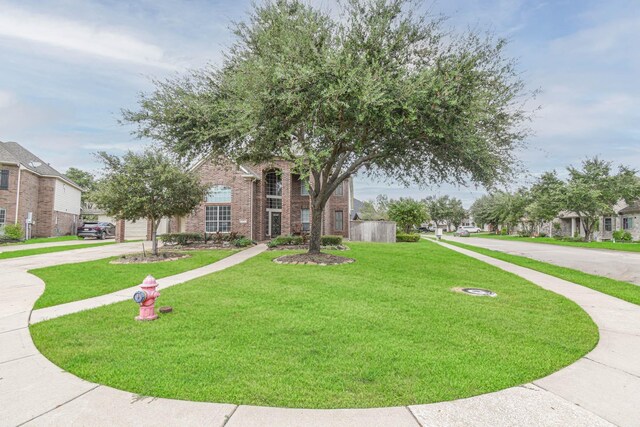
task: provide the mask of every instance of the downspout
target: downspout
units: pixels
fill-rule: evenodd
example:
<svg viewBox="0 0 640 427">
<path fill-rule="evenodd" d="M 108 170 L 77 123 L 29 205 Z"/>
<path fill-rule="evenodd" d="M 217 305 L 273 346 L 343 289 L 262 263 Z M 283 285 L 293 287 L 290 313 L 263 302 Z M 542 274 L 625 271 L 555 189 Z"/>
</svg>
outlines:
<svg viewBox="0 0 640 427">
<path fill-rule="evenodd" d="M 256 180 L 255 176 L 254 178 L 251 179 L 250 200 L 250 230 L 251 240 L 255 239 L 254 238 L 253 227 L 254 216 L 253 212 L 254 198 L 254 184 Z"/>
<path fill-rule="evenodd" d="M 18 176 L 17 189 L 16 200 L 15 219 L 14 224 L 18 225 L 19 207 L 20 195 L 21 179 L 21 175 L 22 165 L 18 165 Z"/>
</svg>

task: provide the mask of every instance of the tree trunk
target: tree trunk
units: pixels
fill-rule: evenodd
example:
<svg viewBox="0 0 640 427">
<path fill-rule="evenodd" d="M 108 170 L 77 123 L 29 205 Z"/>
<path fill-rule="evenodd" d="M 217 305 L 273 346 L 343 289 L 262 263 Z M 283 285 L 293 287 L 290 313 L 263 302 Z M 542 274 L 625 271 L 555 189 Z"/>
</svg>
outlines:
<svg viewBox="0 0 640 427">
<path fill-rule="evenodd" d="M 309 244 L 309 249 L 308 253 L 313 254 L 320 253 L 322 229 L 322 225 L 323 213 L 324 206 L 317 205 L 314 203 L 312 208 L 311 217 L 311 230 Z"/>
<path fill-rule="evenodd" d="M 157 256 L 158 254 L 157 230 L 159 226 L 160 221 L 156 221 L 152 219 L 151 218 L 152 226 L 152 230 L 151 234 L 152 242 L 152 252 L 153 256 Z"/>
</svg>

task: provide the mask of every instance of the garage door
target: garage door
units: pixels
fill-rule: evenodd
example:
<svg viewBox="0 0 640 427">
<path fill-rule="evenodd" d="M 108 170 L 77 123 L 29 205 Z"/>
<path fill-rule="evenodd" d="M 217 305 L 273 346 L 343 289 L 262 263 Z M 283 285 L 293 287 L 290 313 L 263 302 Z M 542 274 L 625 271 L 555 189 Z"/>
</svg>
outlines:
<svg viewBox="0 0 640 427">
<path fill-rule="evenodd" d="M 125 221 L 125 240 L 146 240 L 147 234 L 147 219 L 141 219 L 134 222 L 132 221 Z M 166 234 L 169 230 L 169 221 L 167 218 L 163 218 L 160 223 L 157 234 L 159 235 Z M 100 215 L 99 220 L 102 221 L 111 222 L 115 224 L 117 223 L 113 218 L 109 218 L 101 216 Z"/>
</svg>

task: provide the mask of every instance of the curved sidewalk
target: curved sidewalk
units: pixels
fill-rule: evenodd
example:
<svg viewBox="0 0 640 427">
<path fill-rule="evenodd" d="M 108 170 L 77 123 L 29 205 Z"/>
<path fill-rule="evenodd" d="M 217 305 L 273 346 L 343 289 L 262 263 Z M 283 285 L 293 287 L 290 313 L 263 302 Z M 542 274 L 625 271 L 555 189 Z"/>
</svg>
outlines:
<svg viewBox="0 0 640 427">
<path fill-rule="evenodd" d="M 298 426 L 302 425 L 335 426 L 374 426 L 561 425 L 565 426 L 636 425 L 640 417 L 640 364 L 636 363 L 640 350 L 640 307 L 550 276 L 457 248 L 450 248 L 517 274 L 545 288 L 566 296 L 581 305 L 592 317 L 600 329 L 601 340 L 593 351 L 569 367 L 533 383 L 480 396 L 455 401 L 406 407 L 367 409 L 315 410 L 258 407 L 226 404 L 192 402 L 144 397 L 85 381 L 61 370 L 39 353 L 32 343 L 28 328 L 30 308 L 44 288 L 43 281 L 25 272 L 39 263 L 34 258 L 28 265 L 11 266 L 1 263 L 0 290 L 0 425 L 139 425 Z M 49 256 L 42 262 L 49 265 L 57 260 Z"/>
</svg>

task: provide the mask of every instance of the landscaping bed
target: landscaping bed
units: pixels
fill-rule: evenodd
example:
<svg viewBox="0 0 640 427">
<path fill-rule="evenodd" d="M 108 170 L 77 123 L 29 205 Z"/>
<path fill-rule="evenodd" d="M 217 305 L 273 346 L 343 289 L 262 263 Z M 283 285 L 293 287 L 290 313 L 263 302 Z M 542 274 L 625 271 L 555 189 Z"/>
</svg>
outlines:
<svg viewBox="0 0 640 427">
<path fill-rule="evenodd" d="M 162 250 L 156 255 L 149 253 L 139 253 L 122 255 L 110 261 L 110 264 L 138 264 L 162 262 L 173 261 L 189 257 L 192 255 L 181 252 L 171 252 Z"/>
<path fill-rule="evenodd" d="M 316 265 L 326 266 L 327 265 L 332 265 L 347 264 L 355 262 L 354 259 L 331 254 L 321 253 L 317 254 L 303 253 L 302 254 L 288 255 L 278 257 L 274 259 L 274 262 L 280 264 L 293 264 Z"/>
<path fill-rule="evenodd" d="M 154 322 L 135 322 L 138 306 L 130 300 L 38 323 L 29 328 L 38 349 L 56 365 L 84 379 L 141 395 L 188 400 L 266 406 L 309 408 L 356 408 L 401 406 L 464 398 L 524 384 L 548 375 L 576 361 L 594 347 L 598 339 L 597 327 L 580 307 L 563 297 L 485 263 L 424 240 L 410 245 L 350 243 L 349 256 L 357 261 L 340 269 L 308 265 L 279 266 L 272 261 L 288 252 L 265 252 L 234 267 L 162 291 L 158 304 L 174 308 Z M 493 299 L 452 292 L 454 287 L 487 289 L 498 294 Z M 171 266 L 188 259 L 154 266 Z"/>
</svg>

